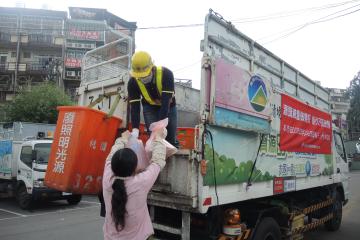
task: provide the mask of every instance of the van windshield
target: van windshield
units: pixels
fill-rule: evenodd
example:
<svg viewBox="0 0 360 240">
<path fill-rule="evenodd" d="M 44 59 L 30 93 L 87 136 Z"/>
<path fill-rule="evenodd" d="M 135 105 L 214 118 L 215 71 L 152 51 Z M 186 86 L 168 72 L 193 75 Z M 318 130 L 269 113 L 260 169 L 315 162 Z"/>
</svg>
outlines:
<svg viewBox="0 0 360 240">
<path fill-rule="evenodd" d="M 48 163 L 48 160 L 51 148 L 51 143 L 37 143 L 39 144 L 35 144 L 34 149 L 37 152 L 36 157 L 36 162 L 39 163 Z"/>
</svg>

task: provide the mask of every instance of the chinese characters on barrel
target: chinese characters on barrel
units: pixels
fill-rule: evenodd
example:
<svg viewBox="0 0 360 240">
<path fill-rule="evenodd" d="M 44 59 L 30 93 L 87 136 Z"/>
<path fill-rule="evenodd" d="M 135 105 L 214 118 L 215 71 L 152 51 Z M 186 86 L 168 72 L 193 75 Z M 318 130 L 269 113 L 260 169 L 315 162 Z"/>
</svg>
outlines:
<svg viewBox="0 0 360 240">
<path fill-rule="evenodd" d="M 61 127 L 59 140 L 56 152 L 56 158 L 53 170 L 53 172 L 60 174 L 64 174 L 65 163 L 67 159 L 69 143 L 75 117 L 75 112 L 69 112 L 65 113 L 63 121 Z"/>
</svg>

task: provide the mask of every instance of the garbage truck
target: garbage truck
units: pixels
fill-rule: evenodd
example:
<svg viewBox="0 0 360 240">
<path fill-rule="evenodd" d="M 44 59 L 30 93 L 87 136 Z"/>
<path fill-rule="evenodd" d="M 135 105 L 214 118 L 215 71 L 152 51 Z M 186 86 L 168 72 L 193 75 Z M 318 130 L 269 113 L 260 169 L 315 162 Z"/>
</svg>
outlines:
<svg viewBox="0 0 360 240">
<path fill-rule="evenodd" d="M 48 159 L 51 147 L 53 134 L 55 129 L 55 125 L 51 124 L 22 122 L 12 122 L 0 124 L 0 196 L 5 197 L 15 197 L 20 208 L 25 209 L 29 209 L 38 201 L 44 199 L 53 200 L 66 199 L 69 204 L 78 204 L 81 199 L 81 195 L 74 195 L 71 193 L 62 192 L 49 188 L 44 185 L 44 180 L 47 167 Z"/>
<path fill-rule="evenodd" d="M 149 210 L 157 238 L 164 239 L 205 239 L 238 240 L 250 239 L 261 240 L 302 239 L 305 232 L 322 225 L 332 232 L 340 228 L 342 217 L 342 208 L 349 200 L 349 182 L 347 158 L 341 134 L 332 123 L 329 105 L 329 92 L 319 84 L 238 30 L 219 14 L 210 10 L 205 19 L 204 38 L 200 44 L 203 55 L 201 65 L 201 90 L 177 84 L 175 90 L 178 107 L 178 137 L 184 142 L 175 155 L 167 160 L 166 166 L 159 176 L 148 197 Z M 132 38 L 124 36 L 111 43 L 86 53 L 83 60 L 81 84 L 77 91 L 80 106 L 91 104 L 104 112 L 110 112 L 124 120 L 122 128 L 128 126 L 127 82 L 132 52 Z M 113 104 L 115 99 L 119 99 L 117 107 Z M 109 52 L 117 52 L 110 57 Z"/>
</svg>

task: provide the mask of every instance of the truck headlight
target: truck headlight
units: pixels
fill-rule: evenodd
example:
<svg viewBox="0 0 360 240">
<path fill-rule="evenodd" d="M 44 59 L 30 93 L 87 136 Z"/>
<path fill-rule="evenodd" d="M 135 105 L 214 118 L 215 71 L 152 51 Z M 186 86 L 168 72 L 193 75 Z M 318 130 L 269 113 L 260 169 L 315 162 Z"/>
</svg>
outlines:
<svg viewBox="0 0 360 240">
<path fill-rule="evenodd" d="M 44 187 L 44 181 L 40 180 L 34 180 L 33 183 L 33 187 L 40 188 Z"/>
</svg>

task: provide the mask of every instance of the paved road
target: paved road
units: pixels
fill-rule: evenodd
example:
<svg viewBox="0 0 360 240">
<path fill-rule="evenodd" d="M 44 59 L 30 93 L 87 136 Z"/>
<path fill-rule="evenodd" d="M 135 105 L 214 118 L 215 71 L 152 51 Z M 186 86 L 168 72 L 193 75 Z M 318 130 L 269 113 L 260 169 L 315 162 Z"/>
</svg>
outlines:
<svg viewBox="0 0 360 240">
<path fill-rule="evenodd" d="M 29 240 L 71 240 L 75 239 L 80 240 L 97 240 L 102 239 L 102 230 L 103 218 L 99 217 L 99 210 L 100 206 L 96 197 L 86 196 L 80 204 L 76 206 L 70 206 L 64 201 L 59 201 L 40 204 L 32 211 L 25 211 L 18 208 L 14 199 L 0 199 L 0 240 L 20 240 L 24 239 Z M 355 240 L 360 239 L 360 171 L 351 173 L 351 199 L 344 209 L 342 226 L 339 231 L 331 233 L 322 228 L 304 235 L 306 240 Z"/>
<path fill-rule="evenodd" d="M 343 219 L 341 228 L 336 232 L 330 232 L 326 231 L 323 227 L 316 230 L 305 235 L 305 240 L 356 240 L 360 239 L 360 170 L 355 172 L 351 172 L 350 187 L 351 195 L 348 204 L 344 207 L 343 212 Z"/>
<path fill-rule="evenodd" d="M 35 207 L 31 212 L 19 209 L 14 200 L 9 199 L 5 200 L 0 200 L 0 239 L 3 240 L 63 240 L 96 240 L 103 239 L 102 230 L 103 218 L 99 217 L 99 205 L 96 197 L 84 197 L 82 201 L 76 206 L 69 206 L 66 201 L 57 201 L 49 203 L 44 203 Z"/>
</svg>

